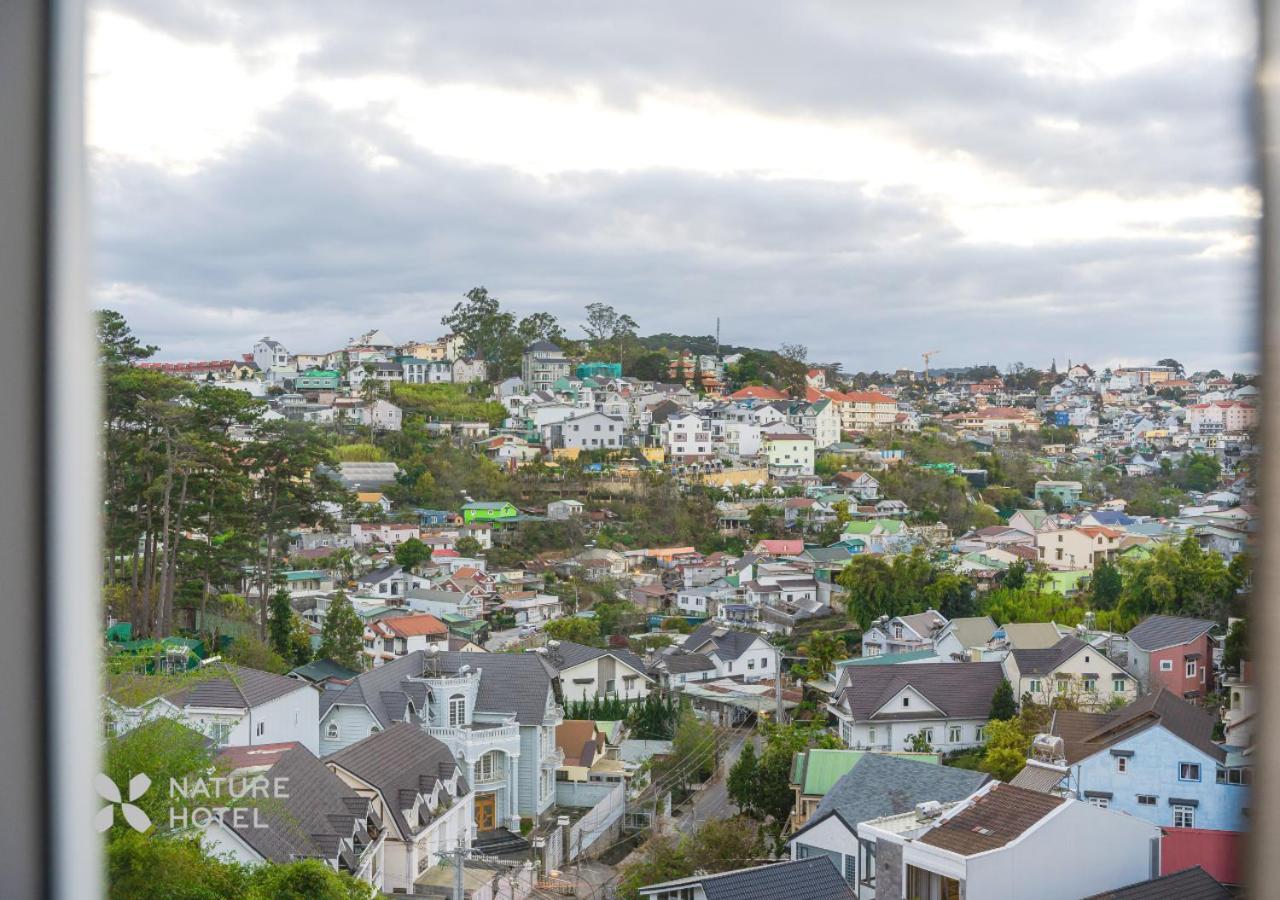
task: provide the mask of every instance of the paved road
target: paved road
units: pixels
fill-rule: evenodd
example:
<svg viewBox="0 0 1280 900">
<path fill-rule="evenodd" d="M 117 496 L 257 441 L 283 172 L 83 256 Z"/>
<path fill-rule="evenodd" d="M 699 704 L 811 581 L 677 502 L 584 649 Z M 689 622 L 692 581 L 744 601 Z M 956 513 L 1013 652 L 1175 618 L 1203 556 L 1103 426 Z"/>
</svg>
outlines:
<svg viewBox="0 0 1280 900">
<path fill-rule="evenodd" d="M 678 819 L 675 827 L 682 832 L 700 822 L 729 817 L 737 811 L 727 792 L 727 774 L 737 759 L 746 741 L 755 739 L 754 728 L 734 729 L 730 736 L 728 748 L 719 774 L 709 784 L 696 794 L 692 804 Z"/>
</svg>

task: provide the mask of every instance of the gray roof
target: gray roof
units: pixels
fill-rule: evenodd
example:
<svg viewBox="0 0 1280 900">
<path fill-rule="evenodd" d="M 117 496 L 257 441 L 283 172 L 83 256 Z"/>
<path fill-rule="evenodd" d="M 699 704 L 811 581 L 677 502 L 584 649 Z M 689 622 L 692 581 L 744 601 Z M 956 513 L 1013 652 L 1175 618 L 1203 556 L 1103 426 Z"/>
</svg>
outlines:
<svg viewBox="0 0 1280 900">
<path fill-rule="evenodd" d="M 965 798 L 991 779 L 984 773 L 927 763 L 903 757 L 866 752 L 850 770 L 837 781 L 822 799 L 809 823 L 794 835 L 793 839 L 832 814 L 838 814 L 849 828 L 854 828 L 860 823 L 873 819 L 912 811 L 916 804 L 927 801 L 954 802 Z"/>
<path fill-rule="evenodd" d="M 1062 716 L 1062 712 L 1056 713 L 1050 727 L 1051 732 L 1065 737 L 1068 761 L 1073 763 L 1158 724 L 1179 738 L 1220 762 L 1226 760 L 1226 750 L 1212 740 L 1217 718 L 1196 704 L 1185 701 L 1161 686 L 1156 692 L 1142 697 L 1113 713 L 1091 715 L 1076 713 Z M 1079 729 L 1072 734 L 1063 725 L 1085 719 L 1093 730 Z"/>
<path fill-rule="evenodd" d="M 1019 673 L 1026 676 L 1051 674 L 1061 665 L 1081 650 L 1092 646 L 1075 637 L 1067 636 L 1059 640 L 1053 647 L 1042 649 L 1031 649 L 1025 650 L 1015 649 L 1011 651 L 1017 664 Z"/>
<path fill-rule="evenodd" d="M 1229 900 L 1233 894 L 1200 867 L 1196 866 L 1179 872 L 1093 895 L 1085 900 L 1167 900 L 1172 897 L 1181 900 Z"/>
<path fill-rule="evenodd" d="M 221 669 L 221 675 L 199 680 L 165 696 L 167 700 L 180 707 L 188 707 L 241 710 L 257 707 L 297 690 L 315 690 L 307 681 L 224 663 L 216 663 L 204 670 Z"/>
<path fill-rule="evenodd" d="M 1127 633 L 1128 638 L 1141 649 L 1151 651 L 1186 643 L 1198 638 L 1216 627 L 1216 623 L 1208 620 L 1166 615 L 1151 615 Z"/>
<path fill-rule="evenodd" d="M 955 635 L 964 648 L 986 645 L 996 630 L 995 621 L 989 616 L 963 617 L 950 620 L 944 631 Z"/>
<path fill-rule="evenodd" d="M 379 485 L 393 483 L 401 469 L 395 462 L 341 462 L 337 466 L 339 477 L 347 486 L 362 485 Z"/>
<path fill-rule="evenodd" d="M 450 780 L 459 766 L 447 745 L 426 733 L 416 724 L 402 723 L 386 730 L 375 733 L 326 758 L 326 763 L 336 765 L 377 789 L 381 794 L 402 835 L 409 836 L 416 830 L 408 825 L 403 810 L 412 808 L 415 794 L 429 794 L 437 780 Z M 469 789 L 464 778 L 459 781 L 459 796 L 465 795 Z"/>
<path fill-rule="evenodd" d="M 713 622 L 705 622 L 687 637 L 682 646 L 690 650 L 710 653 L 713 649 L 722 660 L 730 660 L 739 658 L 760 636 L 753 633 L 732 630 Z M 713 646 L 710 649 L 703 646 L 709 643 Z"/>
<path fill-rule="evenodd" d="M 304 747 L 298 746 L 282 755 L 264 776 L 271 779 L 286 779 L 288 797 L 274 797 L 264 800 L 244 799 L 244 805 L 256 808 L 257 819 L 264 827 L 256 827 L 252 820 L 245 822 L 247 827 L 235 828 L 235 817 L 227 816 L 224 823 L 267 861 L 287 863 L 299 858 L 337 859 L 343 841 L 350 843 L 357 833 L 363 834 L 365 821 L 371 812 L 371 800 L 358 795 Z"/>
<path fill-rule="evenodd" d="M 996 662 L 969 662 L 965 663 L 926 663 L 906 665 L 868 666 L 844 670 L 849 680 L 836 701 L 856 719 L 869 720 L 903 688 L 909 686 L 921 694 L 948 718 L 988 718 L 995 689 L 1005 679 L 1001 664 Z M 893 712 L 881 714 L 878 718 L 938 718 L 936 713 L 912 710 L 906 713 Z"/>
<path fill-rule="evenodd" d="M 553 649 L 549 647 L 546 656 L 547 662 L 560 672 L 580 664 L 609 654 L 642 674 L 646 672 L 645 662 L 638 656 L 626 649 L 592 647 L 565 640 L 557 641 L 558 646 Z"/>
<path fill-rule="evenodd" d="M 559 352 L 561 348 L 551 342 L 545 340 L 532 343 L 527 347 L 524 352 L 539 351 Z"/>
<path fill-rule="evenodd" d="M 342 691 L 332 691 L 323 697 L 321 716 L 334 704 L 367 705 L 384 729 L 404 719 L 410 701 L 418 715 L 425 709 L 427 686 L 407 679 L 453 675 L 465 664 L 481 672 L 476 704 L 476 712 L 512 714 L 524 725 L 542 724 L 548 702 L 553 702 L 553 682 L 559 675 L 540 653 L 501 654 L 451 651 L 435 653 L 419 650 L 363 673 Z"/>
<path fill-rule="evenodd" d="M 683 886 L 700 885 L 707 900 L 775 900 L 781 896 L 791 900 L 855 900 L 855 895 L 829 857 L 821 856 L 803 860 L 790 861 L 710 875 L 697 875 L 640 888 L 642 893 L 660 890 L 671 890 Z"/>
<path fill-rule="evenodd" d="M 399 574 L 403 571 L 402 567 L 396 564 L 387 564 L 371 570 L 358 577 L 356 581 L 362 584 L 376 584 L 382 581 Z"/>
<path fill-rule="evenodd" d="M 664 667 L 669 673 L 676 674 L 703 671 L 714 670 L 716 665 L 703 653 L 677 652 L 662 654 L 654 665 Z"/>
</svg>

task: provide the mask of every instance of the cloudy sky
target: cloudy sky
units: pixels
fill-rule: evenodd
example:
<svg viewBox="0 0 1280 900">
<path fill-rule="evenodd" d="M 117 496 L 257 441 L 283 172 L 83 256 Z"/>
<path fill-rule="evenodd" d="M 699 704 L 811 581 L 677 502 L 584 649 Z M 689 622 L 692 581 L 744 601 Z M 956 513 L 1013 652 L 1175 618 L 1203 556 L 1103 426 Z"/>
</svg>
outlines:
<svg viewBox="0 0 1280 900">
<path fill-rule="evenodd" d="M 237 356 L 267 333 L 295 351 L 325 351 L 374 326 L 404 340 L 438 337 L 441 317 L 468 288 L 481 283 L 518 313 L 551 310 L 577 331 L 585 304 L 601 300 L 632 314 L 644 332 L 711 333 L 719 316 L 726 343 L 775 347 L 785 341 L 807 344 L 812 358 L 860 369 L 918 366 L 922 350 L 941 350 L 932 365 L 1144 361 L 1172 355 L 1191 367 L 1252 368 L 1255 233 L 1259 215 L 1248 130 L 1254 23 L 1249 1 L 848 3 L 723 0 L 629 3 L 382 0 L 91 0 L 88 113 L 96 219 L 96 304 L 121 310 L 166 359 Z"/>
</svg>

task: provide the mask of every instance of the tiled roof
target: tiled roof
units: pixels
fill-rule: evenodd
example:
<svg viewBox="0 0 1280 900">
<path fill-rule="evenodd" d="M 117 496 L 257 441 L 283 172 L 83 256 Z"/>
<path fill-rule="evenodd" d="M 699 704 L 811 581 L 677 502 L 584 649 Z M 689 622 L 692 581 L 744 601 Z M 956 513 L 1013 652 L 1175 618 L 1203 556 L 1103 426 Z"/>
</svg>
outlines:
<svg viewBox="0 0 1280 900">
<path fill-rule="evenodd" d="M 675 652 L 661 655 L 656 665 L 660 665 L 672 674 L 680 674 L 693 672 L 715 670 L 715 664 L 703 653 Z"/>
<path fill-rule="evenodd" d="M 1094 895 L 1085 900 L 1172 900 L 1228 900 L 1234 895 L 1201 868 L 1196 866 L 1189 869 Z"/>
<path fill-rule="evenodd" d="M 441 620 L 430 614 L 413 615 L 394 617 L 382 620 L 382 624 L 400 637 L 433 635 L 446 636 L 449 630 Z"/>
<path fill-rule="evenodd" d="M 1190 642 L 1200 637 L 1214 628 L 1217 624 L 1212 621 L 1185 617 L 1161 615 L 1152 615 L 1145 619 L 1127 633 L 1127 637 L 1139 648 L 1148 651 L 1157 650 Z"/>
<path fill-rule="evenodd" d="M 1112 714 L 1095 714 L 1056 712 L 1051 726 L 1052 733 L 1062 737 L 1067 745 L 1067 760 L 1073 763 L 1100 751 L 1150 727 L 1159 724 L 1178 737 L 1218 761 L 1225 761 L 1226 751 L 1212 739 L 1216 718 L 1198 706 L 1181 699 L 1161 686 L 1155 693 L 1143 696 Z"/>
<path fill-rule="evenodd" d="M 1065 802 L 1063 798 L 1004 784 L 997 784 L 992 790 L 970 802 L 963 810 L 918 837 L 919 842 L 968 856 L 1000 848 L 1015 840 Z"/>
<path fill-rule="evenodd" d="M 739 657 L 758 639 L 759 635 L 732 630 L 713 622 L 705 622 L 687 637 L 682 646 L 694 651 L 709 653 L 713 651 L 723 660 L 733 660 Z M 712 643 L 711 649 L 703 646 L 708 643 Z"/>
<path fill-rule="evenodd" d="M 709 875 L 697 875 L 641 888 L 642 897 L 657 890 L 672 891 L 680 887 L 700 886 L 706 900 L 773 900 L 784 897 L 788 900 L 855 900 L 855 895 L 829 857 L 822 856 L 803 860 L 797 860 Z"/>
<path fill-rule="evenodd" d="M 909 812 L 919 803 L 929 801 L 952 802 L 964 799 L 991 779 L 984 773 L 933 764 L 887 754 L 865 753 L 826 793 L 809 822 L 794 838 L 829 815 L 838 814 L 849 827 L 856 827 L 859 823 L 886 816 Z"/>
<path fill-rule="evenodd" d="M 379 790 L 402 835 L 411 835 L 414 831 L 405 818 L 404 810 L 413 806 L 403 801 L 417 793 L 428 794 L 437 780 L 450 780 L 459 766 L 447 745 L 426 733 L 417 724 L 401 723 L 383 731 L 377 732 L 327 757 L 326 763 L 334 764 Z M 464 795 L 469 790 L 463 777 L 460 781 L 459 795 Z"/>
<path fill-rule="evenodd" d="M 922 695 L 948 718 L 988 718 L 995 689 L 1005 679 L 1001 664 L 996 662 L 970 662 L 966 663 L 926 663 L 902 665 L 860 667 L 842 691 L 838 701 L 856 720 L 869 720 L 902 689 L 909 686 Z M 938 718 L 936 713 L 911 710 L 912 717 Z"/>
<path fill-rule="evenodd" d="M 1056 669 L 1081 650 L 1091 646 L 1087 643 L 1073 636 L 1065 636 L 1050 648 L 1036 649 L 1014 649 L 1012 652 L 1020 674 L 1025 676 L 1046 675 L 1053 673 Z"/>
<path fill-rule="evenodd" d="M 611 655 L 642 674 L 646 672 L 645 662 L 637 655 L 627 650 L 615 648 L 602 648 L 592 647 L 565 640 L 556 642 L 557 646 L 553 648 L 549 646 L 545 655 L 548 663 L 558 671 L 562 672 L 567 669 L 606 655 Z"/>
<path fill-rule="evenodd" d="M 284 676 L 224 663 L 216 663 L 204 671 L 220 670 L 221 674 L 203 679 L 170 694 L 165 697 L 176 706 L 221 709 L 241 709 L 254 708 L 298 690 L 314 690 L 309 683 Z"/>
</svg>

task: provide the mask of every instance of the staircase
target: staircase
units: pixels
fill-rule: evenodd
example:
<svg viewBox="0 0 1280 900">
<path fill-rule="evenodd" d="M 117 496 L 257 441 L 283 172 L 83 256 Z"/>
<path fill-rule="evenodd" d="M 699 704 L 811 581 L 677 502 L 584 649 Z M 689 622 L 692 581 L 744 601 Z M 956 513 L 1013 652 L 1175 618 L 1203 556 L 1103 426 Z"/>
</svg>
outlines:
<svg viewBox="0 0 1280 900">
<path fill-rule="evenodd" d="M 498 828 L 491 831 L 479 832 L 473 844 L 475 850 L 490 856 L 506 856 L 527 853 L 531 847 L 530 842 L 504 828 Z"/>
</svg>

